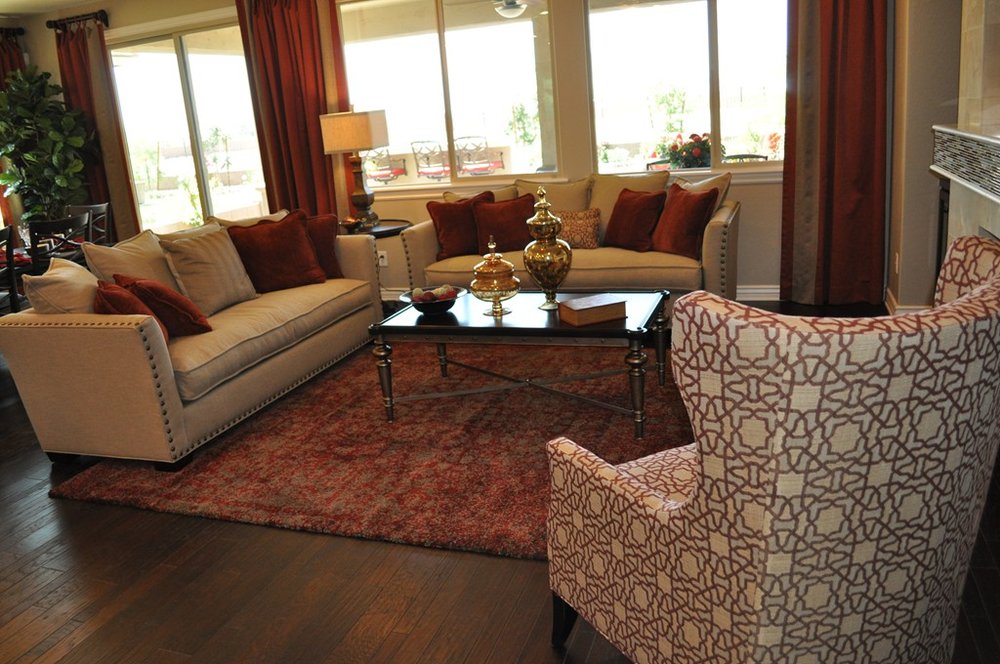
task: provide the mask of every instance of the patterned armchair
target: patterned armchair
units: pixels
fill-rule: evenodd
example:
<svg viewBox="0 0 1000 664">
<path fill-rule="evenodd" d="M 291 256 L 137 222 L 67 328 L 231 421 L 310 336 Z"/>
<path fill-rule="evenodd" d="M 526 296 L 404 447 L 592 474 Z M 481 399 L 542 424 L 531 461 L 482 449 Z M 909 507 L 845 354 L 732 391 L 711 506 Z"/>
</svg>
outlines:
<svg viewBox="0 0 1000 664">
<path fill-rule="evenodd" d="M 912 314 L 868 319 L 813 319 L 775 315 L 697 291 L 674 304 L 672 369 L 693 425 L 696 442 L 613 467 L 565 438 L 548 443 L 552 491 L 548 526 L 551 587 L 555 604 L 554 645 L 564 642 L 577 611 L 626 655 L 639 662 L 789 662 L 793 661 L 950 662 L 963 586 L 1000 438 L 1000 243 L 980 238 L 961 238 L 951 247 L 940 277 L 936 308 Z"/>
</svg>

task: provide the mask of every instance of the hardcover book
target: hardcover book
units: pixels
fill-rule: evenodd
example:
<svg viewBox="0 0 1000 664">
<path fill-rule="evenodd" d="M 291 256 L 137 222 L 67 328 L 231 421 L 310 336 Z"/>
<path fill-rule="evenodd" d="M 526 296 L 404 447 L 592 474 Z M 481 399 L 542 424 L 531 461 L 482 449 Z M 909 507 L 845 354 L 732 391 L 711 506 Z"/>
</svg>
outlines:
<svg viewBox="0 0 1000 664">
<path fill-rule="evenodd" d="M 560 321 L 576 327 L 626 318 L 626 301 L 622 296 L 614 294 L 599 294 L 585 297 L 571 299 L 560 302 L 558 308 Z"/>
</svg>

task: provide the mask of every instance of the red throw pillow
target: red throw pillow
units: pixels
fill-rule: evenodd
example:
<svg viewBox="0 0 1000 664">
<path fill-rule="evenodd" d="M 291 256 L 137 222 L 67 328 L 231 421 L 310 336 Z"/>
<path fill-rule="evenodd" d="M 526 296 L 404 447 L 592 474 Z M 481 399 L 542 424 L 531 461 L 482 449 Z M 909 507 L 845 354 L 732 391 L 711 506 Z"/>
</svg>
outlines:
<svg viewBox="0 0 1000 664">
<path fill-rule="evenodd" d="M 485 191 L 473 197 L 450 203 L 430 201 L 426 206 L 435 228 L 440 249 L 437 255 L 437 261 L 450 257 L 475 254 L 477 250 L 477 232 L 473 208 L 476 203 L 487 202 L 492 203 L 495 199 L 493 191 Z"/>
<path fill-rule="evenodd" d="M 335 215 L 319 215 L 306 219 L 305 225 L 308 236 L 312 243 L 319 263 L 327 278 L 340 278 L 344 276 L 339 264 L 335 251 L 335 239 L 339 232 L 339 221 Z"/>
<path fill-rule="evenodd" d="M 119 274 L 113 274 L 115 283 L 137 297 L 145 304 L 166 327 L 172 337 L 195 335 L 211 331 L 211 326 L 202 312 L 190 299 L 159 281 L 136 278 Z"/>
<path fill-rule="evenodd" d="M 619 195 L 609 220 L 604 240 L 604 246 L 618 247 L 641 252 L 649 251 L 652 247 L 651 235 L 663 208 L 666 195 L 666 191 L 646 192 L 637 192 L 624 188 Z"/>
<path fill-rule="evenodd" d="M 94 311 L 98 314 L 112 315 L 116 314 L 123 315 L 130 315 L 137 314 L 150 316 L 155 319 L 161 330 L 165 341 L 169 341 L 169 333 L 163 322 L 158 319 L 152 310 L 143 303 L 138 297 L 122 287 L 105 281 L 99 281 L 94 301 Z"/>
<path fill-rule="evenodd" d="M 703 192 L 694 192 L 686 190 L 677 184 L 673 184 L 670 189 L 661 215 L 652 235 L 652 249 L 658 251 L 682 255 L 700 261 L 703 235 L 714 209 L 720 191 L 714 188 Z"/>
<path fill-rule="evenodd" d="M 305 212 L 296 210 L 279 221 L 262 221 L 250 227 L 230 226 L 227 230 L 256 291 L 261 293 L 324 282 L 326 277 L 305 228 Z"/>
<path fill-rule="evenodd" d="M 500 202 L 478 202 L 473 205 L 478 242 L 478 254 L 488 253 L 488 244 L 490 236 L 494 237 L 497 252 L 521 250 L 532 240 L 526 221 L 534 215 L 534 196 L 529 193 L 514 199 Z"/>
</svg>

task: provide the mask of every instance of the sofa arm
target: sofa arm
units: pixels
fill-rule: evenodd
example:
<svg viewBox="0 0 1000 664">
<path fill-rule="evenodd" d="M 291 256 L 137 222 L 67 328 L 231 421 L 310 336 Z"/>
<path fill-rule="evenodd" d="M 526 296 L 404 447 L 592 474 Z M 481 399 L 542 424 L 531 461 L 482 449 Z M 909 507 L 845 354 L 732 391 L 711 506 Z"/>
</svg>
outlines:
<svg viewBox="0 0 1000 664">
<path fill-rule="evenodd" d="M 374 237 L 366 233 L 356 235 L 340 235 L 336 238 L 335 249 L 338 262 L 345 277 L 366 281 L 370 284 L 371 298 L 377 312 L 381 313 L 381 300 L 377 262 L 377 256 Z"/>
<path fill-rule="evenodd" d="M 0 352 L 5 358 L 42 449 L 47 452 L 91 455 L 173 462 L 192 449 L 187 438 L 183 409 L 175 384 L 171 360 L 161 330 L 153 317 L 140 315 L 38 314 L 32 311 L 0 317 Z"/>
<path fill-rule="evenodd" d="M 432 220 L 426 220 L 404 230 L 400 235 L 406 257 L 410 288 L 422 287 L 426 286 L 425 268 L 437 261 L 439 247 L 436 233 Z"/>
<path fill-rule="evenodd" d="M 711 292 L 731 300 L 736 300 L 738 257 L 738 225 L 741 203 L 728 199 L 715 213 L 709 221 L 704 234 L 702 252 L 704 290 Z"/>
</svg>

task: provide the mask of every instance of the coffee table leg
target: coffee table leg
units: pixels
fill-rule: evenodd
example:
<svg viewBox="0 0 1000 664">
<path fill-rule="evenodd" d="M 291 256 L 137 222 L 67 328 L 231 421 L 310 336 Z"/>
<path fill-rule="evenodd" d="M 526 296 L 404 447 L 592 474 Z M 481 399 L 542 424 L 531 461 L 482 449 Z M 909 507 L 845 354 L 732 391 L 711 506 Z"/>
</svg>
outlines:
<svg viewBox="0 0 1000 664">
<path fill-rule="evenodd" d="M 437 353 L 440 366 L 440 373 L 442 377 L 448 377 L 448 365 L 446 344 L 442 343 L 437 343 Z"/>
<path fill-rule="evenodd" d="M 387 414 L 387 418 L 390 422 L 394 420 L 394 403 L 392 391 L 391 357 L 392 349 L 383 339 L 379 338 L 376 341 L 372 352 L 376 359 L 376 365 L 378 370 L 383 399 Z"/>
<path fill-rule="evenodd" d="M 647 357 L 642 349 L 642 340 L 632 339 L 629 343 L 629 351 L 624 360 L 628 366 L 630 393 L 634 418 L 635 438 L 643 438 L 645 414 L 644 407 L 644 385 L 645 365 L 647 361 Z"/>
<path fill-rule="evenodd" d="M 662 387 L 665 383 L 666 365 L 665 361 L 666 355 L 666 347 L 668 330 L 666 318 L 661 307 L 655 321 L 653 331 L 656 356 L 656 363 L 658 378 L 658 384 Z"/>
</svg>

